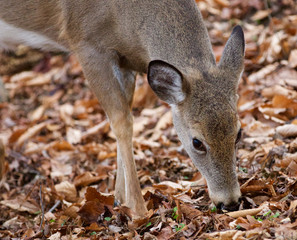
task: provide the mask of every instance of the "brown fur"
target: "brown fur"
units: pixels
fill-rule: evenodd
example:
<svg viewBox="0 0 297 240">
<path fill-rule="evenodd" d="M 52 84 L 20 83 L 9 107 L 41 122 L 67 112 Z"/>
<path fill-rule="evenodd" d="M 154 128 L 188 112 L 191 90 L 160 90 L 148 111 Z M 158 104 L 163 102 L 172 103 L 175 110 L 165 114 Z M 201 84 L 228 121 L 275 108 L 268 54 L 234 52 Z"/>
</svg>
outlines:
<svg viewBox="0 0 297 240">
<path fill-rule="evenodd" d="M 118 168 L 115 194 L 119 201 L 128 205 L 138 216 L 144 215 L 146 211 L 138 182 L 132 151 L 132 117 L 130 109 L 135 83 L 134 71 L 145 72 L 149 69 L 148 79 L 152 88 L 160 98 L 166 101 L 172 106 L 174 123 L 178 134 L 186 150 L 207 181 L 211 197 L 215 204 L 222 203 L 228 206 L 238 201 L 240 193 L 235 171 L 235 140 L 240 126 L 236 110 L 236 93 L 238 81 L 243 68 L 244 40 L 241 28 L 235 28 L 227 44 L 220 64 L 216 65 L 208 35 L 201 16 L 194 0 L 170 0 L 166 1 L 154 0 L 90 0 L 80 1 L 66 0 L 56 1 L 36 0 L 1 0 L 0 5 L 0 20 L 17 27 L 35 32 L 48 37 L 76 54 L 83 68 L 86 77 L 109 118 L 118 143 Z M 205 146 L 206 152 L 197 152 L 192 143 L 193 138 L 199 139 Z"/>
</svg>

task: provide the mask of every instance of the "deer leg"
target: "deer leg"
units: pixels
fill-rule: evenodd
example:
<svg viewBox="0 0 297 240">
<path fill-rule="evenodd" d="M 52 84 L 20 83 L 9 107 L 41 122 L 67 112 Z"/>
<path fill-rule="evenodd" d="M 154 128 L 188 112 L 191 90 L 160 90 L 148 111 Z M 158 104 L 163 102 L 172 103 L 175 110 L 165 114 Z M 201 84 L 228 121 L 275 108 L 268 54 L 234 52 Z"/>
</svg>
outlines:
<svg viewBox="0 0 297 240">
<path fill-rule="evenodd" d="M 117 149 L 117 173 L 115 189 L 115 199 L 121 203 L 125 203 L 126 201 L 126 189 L 124 173 L 123 161 L 121 158 L 120 147 L 118 144 Z M 135 78 L 136 76 L 134 72 L 123 69 L 121 69 L 121 71 L 124 75 L 123 76 L 124 82 L 124 86 L 126 98 L 129 104 L 129 108 L 131 109 L 131 108 L 135 86 Z"/>
<path fill-rule="evenodd" d="M 78 54 L 78 56 L 90 85 L 107 115 L 111 124 L 111 127 L 117 139 L 117 152 L 118 154 L 117 159 L 118 167 L 115 194 L 119 201 L 131 208 L 135 216 L 144 216 L 147 211 L 142 196 L 133 156 L 132 136 L 133 132 L 133 118 L 130 110 L 134 89 L 135 78 L 132 72 L 123 70 L 119 66 L 117 55 L 114 52 L 104 53 L 94 51 L 94 48 L 88 48 L 81 50 Z"/>
</svg>

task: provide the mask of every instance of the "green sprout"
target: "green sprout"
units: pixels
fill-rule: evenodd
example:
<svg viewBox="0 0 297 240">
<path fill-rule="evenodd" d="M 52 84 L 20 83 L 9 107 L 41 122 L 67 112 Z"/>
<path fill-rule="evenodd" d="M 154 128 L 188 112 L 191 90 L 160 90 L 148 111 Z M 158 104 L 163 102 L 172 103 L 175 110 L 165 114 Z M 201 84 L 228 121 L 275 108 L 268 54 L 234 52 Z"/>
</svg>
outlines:
<svg viewBox="0 0 297 240">
<path fill-rule="evenodd" d="M 268 212 L 263 215 L 264 216 L 266 217 L 267 216 L 271 214 L 272 212 L 270 209 Z"/>
<path fill-rule="evenodd" d="M 150 223 L 149 221 L 146 225 L 146 227 L 148 227 L 152 225 L 151 221 Z"/>
<path fill-rule="evenodd" d="M 278 211 L 271 217 L 276 218 L 280 216 L 280 212 Z"/>
<path fill-rule="evenodd" d="M 61 227 L 63 227 L 67 221 L 68 220 L 63 220 L 62 224 L 61 222 Z"/>
<path fill-rule="evenodd" d="M 246 168 L 240 167 L 239 166 L 239 170 L 245 173 L 249 172 L 248 171 Z"/>
<path fill-rule="evenodd" d="M 278 210 L 277 212 L 269 217 L 269 221 L 270 219 L 271 221 L 276 218 L 280 216 L 280 212 Z"/>
<path fill-rule="evenodd" d="M 173 219 L 177 220 L 176 219 L 178 218 L 177 209 L 178 211 L 177 207 L 174 207 L 173 210 L 173 214 L 172 215 Z"/>
<path fill-rule="evenodd" d="M 181 223 L 177 226 L 175 226 L 175 231 L 177 232 L 184 228 L 185 226 L 185 224 L 183 223 Z"/>
<path fill-rule="evenodd" d="M 217 212 L 217 210 L 216 206 L 215 206 L 211 208 L 211 212 L 213 213 Z"/>
</svg>

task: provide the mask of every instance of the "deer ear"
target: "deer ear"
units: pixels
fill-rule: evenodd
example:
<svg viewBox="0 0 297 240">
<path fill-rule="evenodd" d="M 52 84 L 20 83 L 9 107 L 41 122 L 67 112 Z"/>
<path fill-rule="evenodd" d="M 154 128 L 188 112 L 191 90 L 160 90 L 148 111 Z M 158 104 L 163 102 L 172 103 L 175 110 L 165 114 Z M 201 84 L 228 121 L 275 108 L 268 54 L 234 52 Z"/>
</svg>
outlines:
<svg viewBox="0 0 297 240">
<path fill-rule="evenodd" d="M 238 75 L 240 75 L 243 69 L 244 63 L 245 42 L 243 30 L 242 30 L 241 26 L 237 25 L 233 30 L 230 37 L 229 38 L 224 49 L 221 59 L 219 63 L 219 68 L 223 69 L 228 70 Z"/>
<path fill-rule="evenodd" d="M 163 61 L 159 60 L 151 61 L 148 68 L 148 81 L 151 87 L 157 96 L 162 100 L 170 104 L 177 104 L 181 102 L 185 99 L 186 95 L 184 90 L 185 88 L 185 82 L 183 81 L 182 74 L 173 66 Z"/>
</svg>

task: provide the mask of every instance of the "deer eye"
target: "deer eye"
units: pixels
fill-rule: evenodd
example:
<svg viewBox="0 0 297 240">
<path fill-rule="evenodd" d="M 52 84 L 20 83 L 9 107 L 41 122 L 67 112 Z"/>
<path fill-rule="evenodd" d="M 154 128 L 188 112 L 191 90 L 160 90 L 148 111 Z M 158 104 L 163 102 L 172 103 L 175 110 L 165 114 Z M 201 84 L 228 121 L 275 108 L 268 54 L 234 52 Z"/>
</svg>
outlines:
<svg viewBox="0 0 297 240">
<path fill-rule="evenodd" d="M 193 142 L 193 145 L 196 150 L 206 152 L 206 148 L 203 143 L 199 140 L 195 138 L 194 138 L 192 142 Z"/>
<path fill-rule="evenodd" d="M 242 134 L 242 129 L 240 129 L 237 135 L 237 137 L 235 143 L 236 144 L 240 141 Z"/>
</svg>

